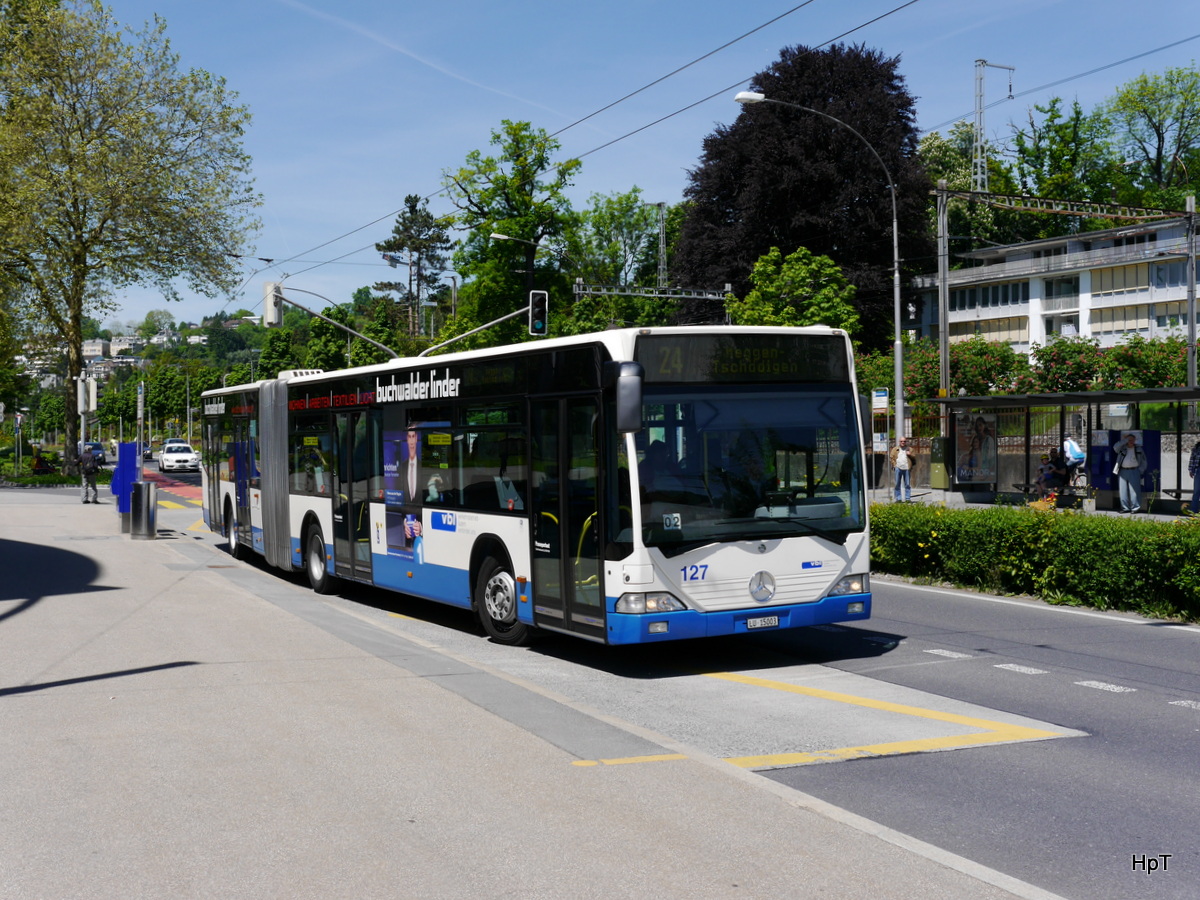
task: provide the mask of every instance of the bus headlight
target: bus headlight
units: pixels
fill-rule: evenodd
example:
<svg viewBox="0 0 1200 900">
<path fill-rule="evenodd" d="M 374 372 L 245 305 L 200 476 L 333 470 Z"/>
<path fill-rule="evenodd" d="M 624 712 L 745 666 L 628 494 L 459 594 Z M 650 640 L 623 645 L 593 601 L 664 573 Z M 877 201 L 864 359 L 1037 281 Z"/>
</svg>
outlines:
<svg viewBox="0 0 1200 900">
<path fill-rule="evenodd" d="M 847 576 L 838 581 L 829 592 L 827 596 L 834 596 L 846 594 L 852 594 L 867 593 L 870 591 L 869 574 L 860 574 Z"/>
<path fill-rule="evenodd" d="M 617 602 L 615 611 L 620 613 L 639 614 L 685 610 L 686 606 L 672 594 L 667 592 L 650 592 L 648 593 L 625 593 L 621 595 Z"/>
</svg>

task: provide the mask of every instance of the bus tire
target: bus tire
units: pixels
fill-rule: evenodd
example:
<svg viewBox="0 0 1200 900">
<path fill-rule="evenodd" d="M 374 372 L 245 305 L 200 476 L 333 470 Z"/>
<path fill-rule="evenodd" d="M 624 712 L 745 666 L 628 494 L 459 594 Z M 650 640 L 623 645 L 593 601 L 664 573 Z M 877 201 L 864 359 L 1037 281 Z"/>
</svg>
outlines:
<svg viewBox="0 0 1200 900">
<path fill-rule="evenodd" d="M 493 642 L 510 645 L 524 645 L 530 641 L 532 628 L 517 620 L 518 599 L 515 579 L 507 566 L 489 555 L 482 563 L 476 584 L 475 603 L 479 618 L 485 632 Z"/>
<path fill-rule="evenodd" d="M 224 532 L 228 551 L 231 558 L 237 560 L 245 558 L 245 549 L 239 539 L 237 523 L 231 504 L 226 501 L 224 517 Z"/>
<path fill-rule="evenodd" d="M 306 573 L 311 587 L 317 594 L 331 594 L 335 589 L 337 579 L 328 572 L 326 561 L 326 547 L 320 526 L 315 525 L 308 530 L 305 542 L 305 552 L 304 559 Z"/>
</svg>

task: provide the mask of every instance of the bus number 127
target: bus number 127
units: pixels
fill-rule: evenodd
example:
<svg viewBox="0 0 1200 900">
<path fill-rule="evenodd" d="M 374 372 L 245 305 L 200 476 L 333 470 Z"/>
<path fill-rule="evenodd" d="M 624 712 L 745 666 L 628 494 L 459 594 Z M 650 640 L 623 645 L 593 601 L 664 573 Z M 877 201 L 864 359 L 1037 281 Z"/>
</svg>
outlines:
<svg viewBox="0 0 1200 900">
<path fill-rule="evenodd" d="M 708 566 L 705 564 L 686 566 L 681 569 L 682 580 L 686 582 L 691 581 L 702 581 L 706 578 Z"/>
</svg>

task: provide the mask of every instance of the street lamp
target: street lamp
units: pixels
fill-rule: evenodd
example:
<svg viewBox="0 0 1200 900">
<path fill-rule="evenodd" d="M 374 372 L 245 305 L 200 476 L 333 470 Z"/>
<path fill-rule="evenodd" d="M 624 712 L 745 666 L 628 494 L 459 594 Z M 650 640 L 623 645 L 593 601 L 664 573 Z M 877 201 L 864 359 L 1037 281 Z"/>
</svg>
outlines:
<svg viewBox="0 0 1200 900">
<path fill-rule="evenodd" d="M 898 240 L 898 224 L 896 187 L 890 171 L 877 151 L 865 137 L 849 124 L 824 112 L 794 103 L 767 98 L 761 93 L 744 91 L 738 93 L 734 99 L 741 104 L 771 103 L 796 109 L 818 115 L 850 131 L 864 143 L 883 169 L 887 180 L 891 198 L 892 216 L 894 326 L 894 372 L 897 433 L 898 438 L 904 422 L 903 367 L 901 332 L 900 264 Z M 947 323 L 940 324 L 944 329 Z"/>
</svg>

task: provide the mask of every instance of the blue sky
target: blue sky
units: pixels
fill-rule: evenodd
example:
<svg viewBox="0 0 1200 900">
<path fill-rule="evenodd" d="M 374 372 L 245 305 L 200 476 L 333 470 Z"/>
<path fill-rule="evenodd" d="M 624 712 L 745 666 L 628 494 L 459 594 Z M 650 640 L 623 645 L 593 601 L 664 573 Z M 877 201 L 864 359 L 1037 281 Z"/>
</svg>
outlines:
<svg viewBox="0 0 1200 900">
<path fill-rule="evenodd" d="M 203 68 L 226 79 L 255 116 L 245 144 L 253 158 L 256 187 L 265 199 L 253 255 L 278 261 L 246 266 L 244 294 L 232 299 L 192 296 L 172 304 L 153 291 L 131 289 L 120 295 L 121 310 L 103 321 L 141 321 L 151 309 L 167 309 L 180 320 L 197 321 L 208 313 L 260 308 L 263 282 L 280 279 L 343 303 L 359 287 L 394 277 L 372 245 L 386 238 L 407 193 L 428 196 L 435 215 L 451 211 L 440 191 L 442 171 L 459 167 L 471 150 L 488 151 L 491 131 L 504 119 L 524 120 L 559 136 L 563 159 L 580 155 L 584 163 L 570 196 L 578 209 L 592 196 L 641 188 L 646 202 L 678 202 L 705 135 L 740 112 L 732 96 L 790 45 L 818 46 L 840 37 L 901 57 L 900 69 L 917 101 L 919 127 L 926 131 L 975 113 L 975 59 L 1012 67 L 1014 99 L 989 108 L 985 125 L 992 139 L 1003 140 L 1033 105 L 1057 95 L 1091 108 L 1141 72 L 1195 64 L 1200 48 L 1199 16 L 1193 2 L 1106 0 L 918 0 L 898 10 L 906 0 L 814 0 L 795 10 L 801 0 L 609 0 L 604 4 L 542 0 L 445 0 L 419 3 L 376 0 L 115 0 L 109 6 L 119 23 L 136 27 L 160 14 L 183 67 Z M 989 105 L 1008 96 L 1008 71 L 989 67 L 984 92 Z M 703 60 L 576 126 L 574 122 L 710 53 Z M 1043 90 L 1035 89 L 1103 67 L 1101 71 Z M 1110 65 L 1175 42 L 1182 43 L 1119 65 Z"/>
</svg>

